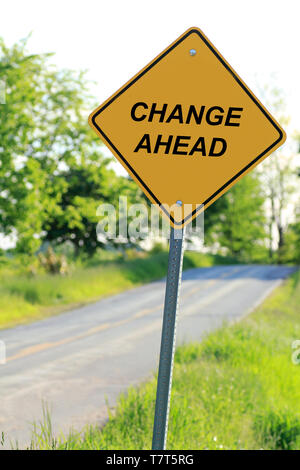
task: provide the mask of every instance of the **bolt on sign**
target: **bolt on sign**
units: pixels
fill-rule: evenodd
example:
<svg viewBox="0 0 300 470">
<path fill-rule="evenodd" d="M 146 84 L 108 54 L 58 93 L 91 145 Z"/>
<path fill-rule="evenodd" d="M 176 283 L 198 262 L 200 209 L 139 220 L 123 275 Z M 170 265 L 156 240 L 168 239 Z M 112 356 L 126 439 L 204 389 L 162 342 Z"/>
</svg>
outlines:
<svg viewBox="0 0 300 470">
<path fill-rule="evenodd" d="M 281 127 L 207 38 L 200 29 L 194 27 L 189 29 L 91 114 L 88 120 L 91 126 L 149 198 L 169 219 L 173 228 L 181 228 L 189 223 L 285 141 L 285 133 Z"/>
</svg>

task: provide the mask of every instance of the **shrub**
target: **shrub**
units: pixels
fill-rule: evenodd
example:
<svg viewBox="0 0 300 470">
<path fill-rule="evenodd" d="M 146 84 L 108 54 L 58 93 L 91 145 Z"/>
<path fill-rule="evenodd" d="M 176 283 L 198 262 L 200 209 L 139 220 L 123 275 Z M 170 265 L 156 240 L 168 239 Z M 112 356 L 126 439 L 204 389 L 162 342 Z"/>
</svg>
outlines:
<svg viewBox="0 0 300 470">
<path fill-rule="evenodd" d="M 52 274 L 58 274 L 63 275 L 67 274 L 69 269 L 68 265 L 67 260 L 64 254 L 56 254 L 52 248 L 53 247 L 49 247 L 45 254 L 39 253 L 38 257 L 40 265 L 47 273 Z"/>
</svg>

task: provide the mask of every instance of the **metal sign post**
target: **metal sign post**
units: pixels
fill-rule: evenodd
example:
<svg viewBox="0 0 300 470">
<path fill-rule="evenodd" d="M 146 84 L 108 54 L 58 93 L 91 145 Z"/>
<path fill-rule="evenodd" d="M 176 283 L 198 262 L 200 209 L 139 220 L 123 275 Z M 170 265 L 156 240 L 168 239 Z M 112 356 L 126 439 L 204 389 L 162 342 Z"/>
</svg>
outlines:
<svg viewBox="0 0 300 470">
<path fill-rule="evenodd" d="M 178 229 L 171 228 L 168 267 L 168 271 L 166 285 L 165 301 L 163 319 L 159 367 L 156 400 L 153 435 L 152 450 L 164 450 L 166 445 L 166 441 L 168 425 L 169 408 L 172 379 L 173 363 L 176 338 L 176 323 L 177 315 L 178 297 L 181 280 L 183 254 L 184 228 Z"/>
</svg>

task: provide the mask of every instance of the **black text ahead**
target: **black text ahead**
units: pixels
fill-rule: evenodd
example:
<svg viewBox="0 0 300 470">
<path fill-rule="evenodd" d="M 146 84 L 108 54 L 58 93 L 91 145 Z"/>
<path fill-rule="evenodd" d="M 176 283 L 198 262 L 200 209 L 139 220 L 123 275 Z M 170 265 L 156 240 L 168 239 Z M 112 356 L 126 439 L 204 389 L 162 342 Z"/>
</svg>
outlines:
<svg viewBox="0 0 300 470">
<path fill-rule="evenodd" d="M 131 109 L 131 117 L 134 121 L 139 122 L 147 121 L 157 123 L 163 123 L 167 124 L 176 122 L 178 124 L 199 126 L 199 128 L 210 126 L 239 127 L 243 108 L 239 107 L 229 107 L 225 109 L 220 106 L 214 106 L 208 107 L 204 105 L 199 106 L 191 105 L 186 107 L 180 104 L 171 107 L 166 103 L 161 105 L 157 103 L 148 104 L 144 102 L 136 102 Z M 227 141 L 222 137 L 213 137 L 209 139 L 202 135 L 193 138 L 189 135 L 158 134 L 154 136 L 148 133 L 145 133 L 134 148 L 134 152 L 145 153 L 150 155 L 155 154 L 189 155 L 190 156 L 196 155 L 206 157 L 220 157 L 224 155 L 227 149 Z"/>
</svg>

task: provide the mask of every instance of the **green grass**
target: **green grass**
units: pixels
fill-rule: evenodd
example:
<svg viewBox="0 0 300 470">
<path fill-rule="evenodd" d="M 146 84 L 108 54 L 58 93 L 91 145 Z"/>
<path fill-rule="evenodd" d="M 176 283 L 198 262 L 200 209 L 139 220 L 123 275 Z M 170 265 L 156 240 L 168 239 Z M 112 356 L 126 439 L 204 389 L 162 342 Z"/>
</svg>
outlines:
<svg viewBox="0 0 300 470">
<path fill-rule="evenodd" d="M 0 328 L 12 327 L 18 324 L 36 320 L 58 313 L 71 307 L 96 300 L 104 296 L 110 295 L 165 276 L 167 271 L 168 252 L 162 252 L 126 261 L 119 260 L 115 261 L 90 261 L 88 266 L 76 268 L 67 276 L 39 274 L 34 276 L 27 273 L 19 267 L 3 266 L 0 270 Z M 194 252 L 186 252 L 184 260 L 184 269 L 203 266 L 210 266 L 215 264 L 234 263 L 232 259 L 216 255 L 206 255 Z"/>
<path fill-rule="evenodd" d="M 167 449 L 300 449 L 300 365 L 293 364 L 291 343 L 300 338 L 300 276 L 298 271 L 271 295 L 256 311 L 240 322 L 223 328 L 211 334 L 201 343 L 186 344 L 176 350 Z M 156 386 L 156 378 L 136 388 L 130 388 L 126 394 L 120 396 L 116 409 L 102 430 L 92 425 L 80 433 L 71 432 L 69 436 L 53 439 L 50 418 L 36 428 L 31 448 L 82 449 L 149 449 L 151 444 Z"/>
</svg>

